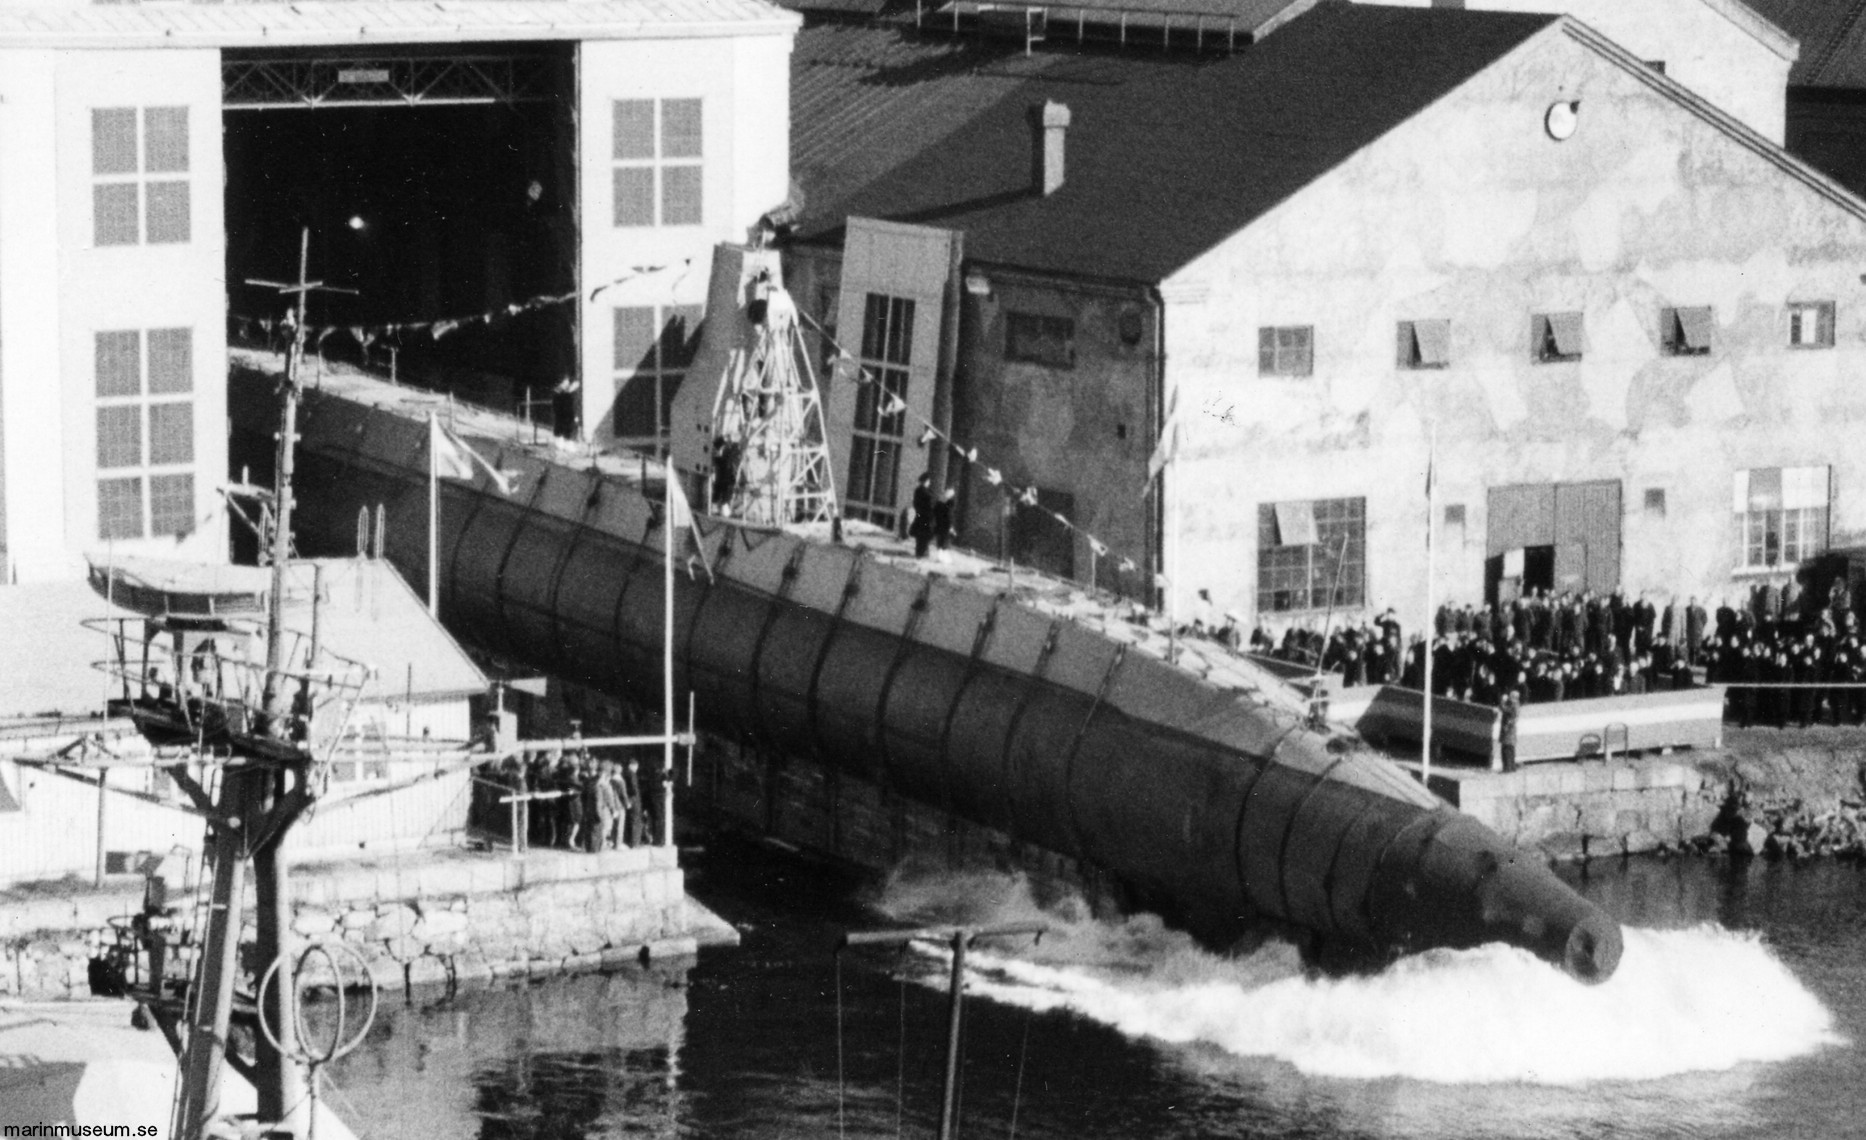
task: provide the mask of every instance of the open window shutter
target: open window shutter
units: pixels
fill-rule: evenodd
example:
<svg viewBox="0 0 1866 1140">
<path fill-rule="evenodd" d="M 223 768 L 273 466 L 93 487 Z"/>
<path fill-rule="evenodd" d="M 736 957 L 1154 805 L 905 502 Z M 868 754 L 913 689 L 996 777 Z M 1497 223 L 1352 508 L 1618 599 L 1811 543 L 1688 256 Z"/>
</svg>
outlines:
<svg viewBox="0 0 1866 1140">
<path fill-rule="evenodd" d="M 1548 317 L 1551 338 L 1557 353 L 1563 356 L 1577 356 L 1583 353 L 1583 319 L 1581 313 L 1554 313 Z"/>
<path fill-rule="evenodd" d="M 1782 505 L 1784 509 L 1823 508 L 1828 506 L 1828 468 L 1824 466 L 1788 468 L 1782 470 Z"/>
<path fill-rule="evenodd" d="M 1450 361 L 1449 339 L 1449 320 L 1421 320 L 1413 324 L 1417 345 L 1419 363 L 1430 366 L 1444 366 Z"/>
<path fill-rule="evenodd" d="M 1772 510 L 1781 509 L 1783 485 L 1781 468 L 1761 468 L 1748 471 L 1748 510 Z"/>
<path fill-rule="evenodd" d="M 1307 501 L 1278 503 L 1274 506 L 1278 530 L 1278 546 L 1296 546 L 1311 545 L 1317 542 L 1316 526 L 1312 502 Z"/>
</svg>

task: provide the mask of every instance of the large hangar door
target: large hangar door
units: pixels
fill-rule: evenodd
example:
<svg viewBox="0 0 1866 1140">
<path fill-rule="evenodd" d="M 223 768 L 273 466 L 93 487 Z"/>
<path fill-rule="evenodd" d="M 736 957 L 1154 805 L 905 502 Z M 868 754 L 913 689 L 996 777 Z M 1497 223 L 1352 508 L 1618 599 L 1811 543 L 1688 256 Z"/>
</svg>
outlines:
<svg viewBox="0 0 1866 1140">
<path fill-rule="evenodd" d="M 1561 484 L 1551 483 L 1502 486 L 1488 490 L 1486 592 L 1490 601 L 1507 601 L 1528 590 L 1612 592 L 1620 584 L 1621 486 L 1616 480 Z"/>
<path fill-rule="evenodd" d="M 1617 589 L 1620 581 L 1621 489 L 1618 480 L 1556 485 L 1555 492 L 1555 581 L 1557 590 L 1575 591 L 1585 589 L 1604 594 Z"/>
</svg>

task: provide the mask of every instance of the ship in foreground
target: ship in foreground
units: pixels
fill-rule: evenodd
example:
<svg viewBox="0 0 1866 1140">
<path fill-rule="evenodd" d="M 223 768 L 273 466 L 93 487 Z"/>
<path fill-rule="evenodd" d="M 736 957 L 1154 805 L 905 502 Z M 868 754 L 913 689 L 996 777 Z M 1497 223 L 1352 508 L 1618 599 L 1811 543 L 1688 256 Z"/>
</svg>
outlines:
<svg viewBox="0 0 1866 1140">
<path fill-rule="evenodd" d="M 507 659 L 653 707 L 661 671 L 663 550 L 691 545 L 671 618 L 678 681 L 697 695 L 706 731 L 840 771 L 1109 873 L 1135 897 L 1218 946 L 1272 923 L 1301 930 L 1312 947 L 1400 952 L 1501 942 L 1524 948 L 1586 983 L 1609 978 L 1622 953 L 1619 924 L 1556 878 L 1538 852 L 1518 850 L 1350 734 L 1311 727 L 1303 697 L 1257 664 L 1211 646 L 1168 648 L 1166 639 L 1067 582 L 935 566 L 907 556 L 889 534 L 837 521 L 815 392 L 774 253 L 723 247 L 716 261 L 703 349 L 674 409 L 674 463 L 532 440 L 522 423 L 332 365 L 306 397 L 300 451 L 301 550 L 330 553 L 352 546 L 358 512 L 381 503 L 389 515 L 387 554 L 413 582 L 429 579 L 429 493 L 440 498 L 433 560 L 442 618 L 457 635 Z M 237 434 L 266 439 L 265 400 L 280 362 L 268 352 L 236 350 L 231 401 Z M 435 415 L 485 459 L 461 479 L 433 480 Z M 690 519 L 663 505 L 670 470 L 701 504 Z M 734 467 L 725 501 L 708 502 L 720 455 Z"/>
</svg>

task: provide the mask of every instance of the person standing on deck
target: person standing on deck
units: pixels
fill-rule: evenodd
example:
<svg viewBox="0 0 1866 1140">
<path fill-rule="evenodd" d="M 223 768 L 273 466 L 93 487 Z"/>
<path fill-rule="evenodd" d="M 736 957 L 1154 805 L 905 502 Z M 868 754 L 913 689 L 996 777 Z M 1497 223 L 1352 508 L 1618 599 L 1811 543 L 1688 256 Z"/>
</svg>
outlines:
<svg viewBox="0 0 1866 1140">
<path fill-rule="evenodd" d="M 927 556 L 934 531 L 933 511 L 934 505 L 930 474 L 923 474 L 918 480 L 912 496 L 912 516 L 907 533 L 915 542 L 915 557 L 923 559 Z"/>
<path fill-rule="evenodd" d="M 949 551 L 954 529 L 954 514 L 956 506 L 956 488 L 948 486 L 942 493 L 932 508 L 932 535 L 938 551 L 938 558 L 943 563 L 949 561 Z"/>
</svg>

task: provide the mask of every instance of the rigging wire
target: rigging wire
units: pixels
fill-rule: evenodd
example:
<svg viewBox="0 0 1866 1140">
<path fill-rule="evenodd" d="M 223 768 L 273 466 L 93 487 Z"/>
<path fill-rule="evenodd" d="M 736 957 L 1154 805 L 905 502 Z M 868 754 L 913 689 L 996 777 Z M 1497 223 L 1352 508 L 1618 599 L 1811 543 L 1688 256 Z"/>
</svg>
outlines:
<svg viewBox="0 0 1866 1140">
<path fill-rule="evenodd" d="M 1008 1140 L 1015 1140 L 1018 1114 L 1021 1103 L 1021 1091 L 1024 1080 L 1031 1023 L 1034 1017 L 1034 1008 L 1026 1007 L 1017 1069 L 1008 1132 Z"/>
<path fill-rule="evenodd" d="M 842 955 L 839 949 L 835 957 L 836 1046 L 837 1050 L 837 1120 L 839 1137 L 846 1136 L 845 1113 L 846 1084 L 844 1061 L 844 1019 L 843 1000 Z"/>
<path fill-rule="evenodd" d="M 897 1048 L 897 1111 L 896 1134 L 897 1138 L 904 1134 L 904 1082 L 906 1027 L 906 979 L 903 970 L 896 969 L 899 997 L 899 1022 Z M 906 945 L 902 944 L 901 952 L 902 956 L 906 954 Z"/>
</svg>

